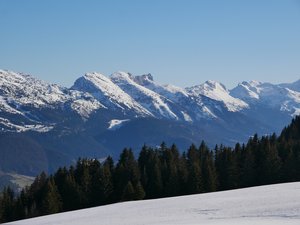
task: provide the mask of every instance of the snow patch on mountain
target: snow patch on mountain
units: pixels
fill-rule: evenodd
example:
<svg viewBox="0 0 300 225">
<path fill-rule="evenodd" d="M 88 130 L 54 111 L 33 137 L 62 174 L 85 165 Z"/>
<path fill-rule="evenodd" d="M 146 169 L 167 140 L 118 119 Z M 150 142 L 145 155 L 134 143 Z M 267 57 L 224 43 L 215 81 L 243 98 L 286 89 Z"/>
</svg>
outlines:
<svg viewBox="0 0 300 225">
<path fill-rule="evenodd" d="M 183 120 L 189 122 L 200 120 L 204 118 L 208 119 L 217 117 L 206 107 L 205 107 L 201 97 L 190 96 L 187 91 L 183 88 L 175 86 L 170 84 L 162 85 L 158 84 L 154 81 L 152 75 L 149 79 L 149 73 L 148 75 L 134 76 L 130 76 L 139 84 L 152 91 L 155 92 L 161 96 L 163 96 L 169 100 L 173 103 L 177 105 L 178 109 L 176 112 L 177 116 Z M 183 119 L 182 117 L 183 114 Z"/>
<path fill-rule="evenodd" d="M 188 122 L 193 122 L 192 117 L 191 119 L 190 114 L 189 116 L 186 112 L 182 111 L 181 112 L 183 116 L 185 121 Z"/>
<path fill-rule="evenodd" d="M 293 112 L 292 117 L 294 117 L 300 115 L 300 108 L 294 108 L 294 114 Z"/>
<path fill-rule="evenodd" d="M 142 86 L 134 81 L 134 77 L 131 74 L 123 72 L 116 72 L 111 75 L 111 80 L 116 84 L 124 91 L 127 93 L 141 105 L 154 115 L 154 116 L 159 118 L 161 117 L 178 120 L 178 118 L 176 114 L 171 110 L 168 104 L 168 99 L 162 96 L 161 96 L 155 92 L 150 90 L 143 86 Z"/>
<path fill-rule="evenodd" d="M 8 104 L 8 102 L 7 98 L 5 98 L 1 96 L 0 97 L 0 112 L 7 112 L 13 114 L 23 114 L 23 113 L 12 107 Z"/>
<path fill-rule="evenodd" d="M 203 112 L 205 113 L 206 117 L 200 117 L 201 119 L 206 118 L 217 118 L 217 117 L 207 106 L 203 105 L 202 108 Z"/>
<path fill-rule="evenodd" d="M 74 110 L 86 120 L 88 117 L 89 119 L 90 114 L 98 109 L 103 108 L 105 107 L 100 103 L 97 101 L 90 101 L 83 99 L 76 99 L 78 100 L 74 100 L 71 104 L 72 109 Z"/>
<path fill-rule="evenodd" d="M 114 119 L 110 121 L 109 120 L 109 125 L 108 130 L 116 130 L 118 129 L 125 124 L 125 123 L 130 121 L 130 119 L 118 120 L 119 119 Z"/>
<path fill-rule="evenodd" d="M 148 75 L 135 76 L 134 75 L 133 80 L 140 85 L 146 87 L 146 88 L 151 90 L 162 96 L 163 96 L 174 102 L 178 102 L 178 99 L 181 97 L 188 97 L 188 95 L 184 89 L 170 84 L 165 85 L 161 85 L 154 82 L 153 77 L 151 74 L 146 74 Z"/>
<path fill-rule="evenodd" d="M 299 103 L 300 103 L 300 92 L 294 91 L 287 88 L 286 89 L 288 92 L 288 97 L 292 99 L 294 102 Z"/>
<path fill-rule="evenodd" d="M 12 132 L 17 132 L 34 131 L 42 133 L 47 132 L 48 132 L 54 128 L 54 126 L 48 126 L 40 124 L 23 124 L 21 125 L 15 124 L 9 120 L 5 118 L 0 117 L 0 126 L 2 131 L 7 132 L 7 131 Z"/>
</svg>

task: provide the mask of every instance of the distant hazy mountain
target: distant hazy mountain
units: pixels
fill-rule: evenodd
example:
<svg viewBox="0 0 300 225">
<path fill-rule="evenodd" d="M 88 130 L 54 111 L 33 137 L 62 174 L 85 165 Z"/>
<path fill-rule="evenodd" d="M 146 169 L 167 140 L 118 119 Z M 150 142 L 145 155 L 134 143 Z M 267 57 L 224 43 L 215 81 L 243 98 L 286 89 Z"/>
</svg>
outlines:
<svg viewBox="0 0 300 225">
<path fill-rule="evenodd" d="M 79 157 L 88 157 L 103 158 L 108 155 L 117 156 L 123 147 L 131 147 L 137 152 L 143 144 L 157 146 L 164 140 L 167 144 L 175 143 L 183 150 L 192 143 L 199 144 L 203 138 L 209 145 L 222 144 L 233 145 L 237 142 L 246 140 L 255 133 L 262 135 L 280 131 L 296 115 L 300 114 L 300 80 L 294 83 L 277 85 L 255 81 L 243 82 L 230 91 L 224 85 L 214 81 L 208 81 L 202 84 L 186 88 L 182 88 L 171 85 L 162 85 L 155 82 L 151 74 L 136 76 L 123 72 L 116 72 L 109 77 L 98 73 L 88 73 L 77 79 L 71 88 L 62 87 L 58 85 L 44 82 L 29 75 L 8 71 L 0 70 L 0 170 L 9 171 L 30 175 L 35 175 L 43 170 L 53 171 L 57 166 L 69 164 Z"/>
</svg>

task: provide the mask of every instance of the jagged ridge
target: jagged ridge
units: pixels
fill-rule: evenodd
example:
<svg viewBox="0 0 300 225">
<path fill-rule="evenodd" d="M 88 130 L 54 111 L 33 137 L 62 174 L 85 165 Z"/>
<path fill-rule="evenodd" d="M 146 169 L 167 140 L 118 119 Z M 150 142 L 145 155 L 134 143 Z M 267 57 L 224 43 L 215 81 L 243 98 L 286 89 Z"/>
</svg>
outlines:
<svg viewBox="0 0 300 225">
<path fill-rule="evenodd" d="M 201 140 L 205 140 L 211 147 L 219 143 L 230 145 L 247 140 L 253 133 L 266 134 L 280 131 L 285 125 L 289 123 L 292 117 L 300 114 L 300 98 L 299 81 L 291 84 L 282 84 L 276 85 L 254 81 L 240 83 L 237 87 L 228 91 L 225 86 L 215 81 L 208 81 L 202 84 L 186 88 L 177 87 L 171 84 L 163 85 L 157 83 L 151 74 L 136 76 L 123 72 L 117 72 L 108 77 L 98 73 L 88 73 L 77 79 L 71 88 L 62 87 L 58 85 L 45 82 L 28 75 L 8 71 L 0 70 L 0 144 L 6 145 L 7 140 L 13 140 L 3 153 L 3 158 L 16 158 L 18 153 L 23 150 L 22 143 L 27 140 L 30 145 L 26 147 L 40 153 L 40 162 L 47 162 L 47 166 L 35 165 L 20 165 L 21 170 L 27 175 L 46 167 L 51 171 L 57 167 L 71 162 L 79 157 L 104 157 L 108 155 L 117 156 L 124 146 L 139 149 L 145 143 L 153 147 L 164 141 L 170 144 L 175 143 L 183 150 L 192 143 L 198 144 Z M 5 168 L 16 170 L 14 166 L 10 167 L 8 161 Z M 31 168 L 29 172 L 23 168 Z M 20 159 L 22 163 L 27 159 Z"/>
</svg>

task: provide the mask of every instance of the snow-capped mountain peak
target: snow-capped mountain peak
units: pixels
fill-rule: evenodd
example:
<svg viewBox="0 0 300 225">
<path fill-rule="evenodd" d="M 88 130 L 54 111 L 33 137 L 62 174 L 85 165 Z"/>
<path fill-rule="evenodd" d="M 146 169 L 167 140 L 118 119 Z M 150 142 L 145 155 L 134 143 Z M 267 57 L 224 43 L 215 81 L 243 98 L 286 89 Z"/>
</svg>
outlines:
<svg viewBox="0 0 300 225">
<path fill-rule="evenodd" d="M 192 94 L 197 95 L 201 94 L 216 100 L 219 100 L 220 96 L 225 95 L 223 94 L 228 94 L 228 92 L 226 88 L 223 84 L 220 83 L 215 81 L 209 80 L 202 84 L 198 85 L 188 88 L 186 88 L 187 91 Z"/>
<path fill-rule="evenodd" d="M 136 112 L 140 116 L 151 115 L 151 113 L 146 110 L 129 95 L 122 90 L 119 86 L 114 83 L 106 76 L 99 73 L 93 72 L 95 73 L 86 73 L 84 76 L 77 79 L 71 89 L 73 89 L 90 93 L 92 95 L 104 105 L 108 108 L 118 108 L 122 110 L 132 110 Z M 123 73 L 121 75 L 127 77 L 129 74 Z"/>
<path fill-rule="evenodd" d="M 221 89 L 219 90 L 227 91 L 226 86 L 221 83 L 213 80 L 209 80 L 207 81 L 203 84 L 203 87 L 206 89 L 214 90 L 215 89 Z"/>
<path fill-rule="evenodd" d="M 248 83 L 252 86 L 256 87 L 264 83 L 261 82 L 256 80 L 252 80 L 248 82 L 245 83 Z"/>
<path fill-rule="evenodd" d="M 232 97 L 229 92 L 224 85 L 218 82 L 209 80 L 204 83 L 200 85 L 194 86 L 190 88 L 186 88 L 187 92 L 191 95 L 193 96 L 197 96 L 202 95 L 214 100 L 223 102 L 229 111 L 230 111 L 234 112 L 239 111 L 248 107 L 247 103 L 237 98 Z"/>
<path fill-rule="evenodd" d="M 140 75 L 138 76 L 134 76 L 134 78 L 133 78 L 135 82 L 143 86 L 149 85 L 150 84 L 154 82 L 153 76 L 149 73 L 149 74 Z"/>
<path fill-rule="evenodd" d="M 154 81 L 153 77 L 150 73 L 148 74 L 138 76 L 134 76 L 134 81 L 140 85 L 160 95 L 165 97 L 174 102 L 178 102 L 178 98 L 182 97 L 183 96 L 188 97 L 188 95 L 186 91 L 182 88 L 171 84 L 162 85 L 158 84 Z"/>
<path fill-rule="evenodd" d="M 30 104 L 38 107 L 42 105 L 46 106 L 52 104 L 57 104 L 63 102 L 67 99 L 65 92 L 66 89 L 59 86 L 55 84 L 49 84 L 45 82 L 38 79 L 31 77 L 33 76 L 13 72 L 0 70 L 0 87 L 1 95 L 9 99 L 13 99 L 16 103 L 21 104 Z"/>
<path fill-rule="evenodd" d="M 298 82 L 290 84 L 282 84 L 276 85 L 269 83 L 265 83 L 254 81 L 249 82 L 243 82 L 235 88 L 230 91 L 230 94 L 235 97 L 243 100 L 251 105 L 255 105 L 259 103 L 264 105 L 264 107 L 269 107 L 273 109 L 277 108 L 278 109 L 283 112 L 283 111 L 288 113 L 292 116 L 299 114 L 300 108 L 300 93 L 297 89 Z"/>
<path fill-rule="evenodd" d="M 117 71 L 110 75 L 110 78 L 113 80 L 133 80 L 133 75 L 130 73 L 122 71 Z"/>
<path fill-rule="evenodd" d="M 92 112 L 100 108 L 104 107 L 89 94 L 76 91 L 71 91 L 56 84 L 50 84 L 25 74 L 1 70 L 0 73 L 0 112 L 18 115 L 18 118 L 23 118 L 18 120 L 14 118 L 11 120 L 2 120 L 1 124 L 9 130 L 23 131 L 32 130 L 41 132 L 51 130 L 45 127 L 53 127 L 54 123 L 52 116 L 46 112 L 50 110 L 66 111 L 70 110 L 75 112 L 80 115 L 83 119 L 87 119 Z"/>
<path fill-rule="evenodd" d="M 260 90 L 259 89 L 256 85 L 252 85 L 251 82 L 245 82 L 245 81 L 243 82 L 238 84 L 238 86 L 231 90 L 230 93 L 233 97 L 239 98 L 243 100 L 249 100 L 254 99 L 252 100 L 257 100 L 260 98 L 259 95 Z"/>
<path fill-rule="evenodd" d="M 159 118 L 178 119 L 178 117 L 172 110 L 169 105 L 168 99 L 149 89 L 143 86 L 136 82 L 135 82 L 134 78 L 131 74 L 123 72 L 116 72 L 111 75 L 110 79 L 117 85 L 125 92 L 127 93 L 134 99 L 138 102 L 146 109 L 154 115 L 154 116 Z"/>
</svg>

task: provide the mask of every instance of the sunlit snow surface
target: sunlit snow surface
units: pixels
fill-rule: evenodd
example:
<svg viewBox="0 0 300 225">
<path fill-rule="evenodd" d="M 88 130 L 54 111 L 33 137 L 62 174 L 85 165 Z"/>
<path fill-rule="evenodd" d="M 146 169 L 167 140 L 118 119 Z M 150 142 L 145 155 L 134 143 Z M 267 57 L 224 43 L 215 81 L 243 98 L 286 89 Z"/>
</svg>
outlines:
<svg viewBox="0 0 300 225">
<path fill-rule="evenodd" d="M 48 216 L 15 222 L 9 224 L 30 225 L 87 225 L 156 225 L 186 225 L 190 224 L 217 225 L 282 225 L 300 225 L 300 182 L 297 183 L 293 183 L 265 186 L 229 191 L 162 199 L 121 203 L 94 208 Z"/>
<path fill-rule="evenodd" d="M 130 121 L 129 119 L 121 120 L 114 119 L 110 121 L 109 124 L 108 130 L 115 130 L 119 128 L 125 123 Z"/>
<path fill-rule="evenodd" d="M 232 97 L 229 92 L 224 85 L 215 81 L 210 80 L 200 85 L 198 85 L 185 89 L 187 90 L 189 94 L 196 96 L 203 95 L 215 100 L 223 102 L 229 111 L 236 112 L 249 107 L 248 104 L 240 99 Z"/>
</svg>

